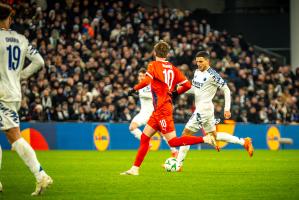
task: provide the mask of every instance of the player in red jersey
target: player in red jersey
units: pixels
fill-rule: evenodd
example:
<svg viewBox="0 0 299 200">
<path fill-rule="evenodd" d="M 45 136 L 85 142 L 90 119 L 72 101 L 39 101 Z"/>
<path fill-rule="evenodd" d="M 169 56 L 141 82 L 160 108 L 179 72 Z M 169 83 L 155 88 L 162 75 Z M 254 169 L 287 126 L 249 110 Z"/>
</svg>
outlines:
<svg viewBox="0 0 299 200">
<path fill-rule="evenodd" d="M 158 130 L 165 137 L 171 147 L 190 145 L 201 143 L 207 143 L 215 146 L 215 137 L 208 135 L 203 137 L 191 136 L 187 136 L 177 137 L 176 135 L 173 118 L 173 113 L 172 98 L 185 92 L 191 88 L 191 84 L 183 74 L 172 64 L 166 60 L 168 54 L 170 49 L 169 45 L 163 41 L 159 41 L 154 47 L 154 53 L 156 60 L 149 63 L 148 68 L 146 73 L 147 75 L 145 79 L 131 89 L 129 93 L 132 93 L 141 89 L 149 84 L 151 84 L 153 99 L 154 110 L 141 135 L 140 146 L 133 166 L 127 171 L 120 174 L 123 175 L 139 175 L 139 168 L 148 151 L 150 139 Z M 178 86 L 176 90 L 176 86 Z"/>
</svg>

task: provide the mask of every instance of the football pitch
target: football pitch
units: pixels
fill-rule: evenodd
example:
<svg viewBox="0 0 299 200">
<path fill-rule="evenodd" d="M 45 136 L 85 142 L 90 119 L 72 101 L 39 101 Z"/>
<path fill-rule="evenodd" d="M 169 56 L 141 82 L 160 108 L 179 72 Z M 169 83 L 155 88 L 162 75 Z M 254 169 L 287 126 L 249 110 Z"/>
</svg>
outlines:
<svg viewBox="0 0 299 200">
<path fill-rule="evenodd" d="M 219 153 L 213 150 L 206 150 L 200 151 L 192 150 L 187 158 L 182 172 L 178 173 L 165 172 L 160 166 L 170 155 L 169 151 L 150 152 L 143 163 L 139 176 L 120 176 L 119 173 L 130 168 L 137 151 L 109 151 L 105 152 L 89 151 L 55 151 L 37 152 L 38 157 L 43 166 L 55 182 L 45 193 L 42 197 L 34 197 L 38 199 L 132 199 L 172 199 L 201 199 L 205 200 L 210 199 L 272 199 L 299 199 L 299 151 L 292 150 L 275 152 L 258 150 L 251 159 L 244 150 L 223 150 Z M 34 178 L 15 152 L 4 151 L 2 168 L 0 172 L 0 178 L 5 192 L 0 193 L 0 199 L 34 199 L 30 195 L 35 187 Z"/>
</svg>

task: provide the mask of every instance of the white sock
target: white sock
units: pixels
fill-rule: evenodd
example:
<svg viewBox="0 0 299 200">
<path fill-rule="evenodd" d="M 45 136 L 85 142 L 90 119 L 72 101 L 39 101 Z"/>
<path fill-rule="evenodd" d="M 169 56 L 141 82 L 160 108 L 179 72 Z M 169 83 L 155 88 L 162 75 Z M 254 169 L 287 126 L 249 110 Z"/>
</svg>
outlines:
<svg viewBox="0 0 299 200">
<path fill-rule="evenodd" d="M 1 170 L 2 158 L 2 149 L 0 144 L 0 168 Z"/>
<path fill-rule="evenodd" d="M 37 159 L 36 155 L 34 151 L 30 145 L 22 138 L 20 138 L 12 144 L 12 149 L 15 150 L 24 162 L 29 168 L 32 173 L 33 173 L 37 180 L 38 181 L 40 181 L 43 175 L 45 175 L 45 173 Z"/>
<path fill-rule="evenodd" d="M 138 128 L 135 129 L 131 131 L 130 131 L 136 138 L 140 140 L 141 139 L 142 131 Z"/>
<path fill-rule="evenodd" d="M 170 147 L 170 149 L 172 153 L 177 152 L 177 149 L 174 147 Z"/>
<path fill-rule="evenodd" d="M 223 141 L 236 144 L 244 145 L 244 140 L 243 138 L 239 138 L 237 137 L 224 132 L 217 132 L 216 139 L 220 141 Z"/>
<path fill-rule="evenodd" d="M 168 142 L 164 136 L 163 139 L 169 147 L 172 153 L 177 152 L 177 149 L 175 147 L 171 147 L 168 143 Z"/>
<path fill-rule="evenodd" d="M 182 166 L 183 164 L 184 159 L 185 159 L 190 148 L 190 145 L 186 145 L 188 146 L 180 146 L 179 151 L 177 158 L 177 162 L 179 166 Z"/>
</svg>

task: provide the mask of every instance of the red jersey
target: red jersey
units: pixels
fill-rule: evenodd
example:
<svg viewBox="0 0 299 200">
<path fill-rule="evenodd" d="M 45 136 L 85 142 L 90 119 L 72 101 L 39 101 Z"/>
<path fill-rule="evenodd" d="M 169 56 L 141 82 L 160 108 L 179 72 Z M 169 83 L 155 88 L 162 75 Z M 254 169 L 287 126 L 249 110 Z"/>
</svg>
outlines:
<svg viewBox="0 0 299 200">
<path fill-rule="evenodd" d="M 147 75 L 144 80 L 134 87 L 135 90 L 139 90 L 149 84 L 151 84 L 151 89 L 153 97 L 153 103 L 155 109 L 147 123 L 149 126 L 163 134 L 166 134 L 175 130 L 174 122 L 172 114 L 172 98 L 171 94 L 174 90 L 177 84 L 181 86 L 177 89 L 177 93 L 180 94 L 186 91 L 191 88 L 191 84 L 181 72 L 174 66 L 170 62 L 164 61 L 152 61 L 148 66 Z"/>
<path fill-rule="evenodd" d="M 175 67 L 172 63 L 165 61 L 153 61 L 149 63 L 148 68 L 146 74 L 152 79 L 151 82 L 151 89 L 153 97 L 153 102 L 155 110 L 159 110 L 159 109 L 163 108 L 164 105 L 168 103 L 172 103 L 171 94 L 177 84 L 183 84 L 187 82 L 188 82 L 187 78 L 183 75 L 181 71 Z M 135 90 L 139 90 L 140 88 L 144 87 L 144 84 L 139 84 L 134 87 Z"/>
</svg>

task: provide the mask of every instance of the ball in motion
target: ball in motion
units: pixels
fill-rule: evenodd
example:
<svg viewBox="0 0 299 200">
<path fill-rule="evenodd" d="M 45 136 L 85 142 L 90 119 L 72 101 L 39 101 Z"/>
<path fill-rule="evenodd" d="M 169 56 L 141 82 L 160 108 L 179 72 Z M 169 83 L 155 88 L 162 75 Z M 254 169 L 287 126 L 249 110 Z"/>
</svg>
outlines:
<svg viewBox="0 0 299 200">
<path fill-rule="evenodd" d="M 177 169 L 177 162 L 176 158 L 172 157 L 167 159 L 166 160 L 164 164 L 164 167 L 167 172 L 175 172 Z"/>
</svg>

